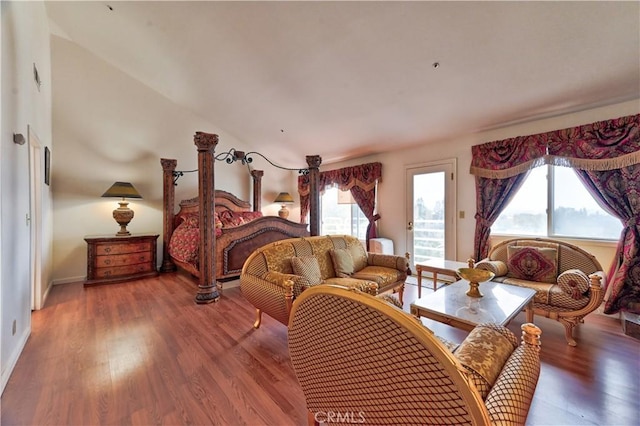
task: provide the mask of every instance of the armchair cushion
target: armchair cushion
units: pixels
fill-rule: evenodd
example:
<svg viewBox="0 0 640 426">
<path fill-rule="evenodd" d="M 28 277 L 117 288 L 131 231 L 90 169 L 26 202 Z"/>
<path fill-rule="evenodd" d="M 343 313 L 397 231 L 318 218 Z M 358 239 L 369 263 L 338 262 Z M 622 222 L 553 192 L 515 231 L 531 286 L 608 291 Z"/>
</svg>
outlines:
<svg viewBox="0 0 640 426">
<path fill-rule="evenodd" d="M 336 276 L 344 278 L 349 277 L 354 273 L 354 264 L 352 256 L 348 249 L 332 249 L 330 253 L 334 267 Z"/>
<path fill-rule="evenodd" d="M 508 256 L 508 276 L 521 279 L 533 281 L 551 283 L 555 284 L 557 279 L 558 261 L 557 249 L 546 247 L 510 246 L 507 248 Z"/>
<path fill-rule="evenodd" d="M 316 257 L 312 256 L 301 256 L 299 257 L 291 257 L 291 264 L 294 274 L 301 276 L 307 279 L 310 285 L 314 285 L 322 283 L 322 277 L 318 261 Z"/>
<path fill-rule="evenodd" d="M 562 273 L 558 276 L 557 283 L 566 294 L 577 300 L 583 297 L 583 295 L 589 288 L 590 281 L 585 273 L 578 269 L 571 269 Z"/>
</svg>

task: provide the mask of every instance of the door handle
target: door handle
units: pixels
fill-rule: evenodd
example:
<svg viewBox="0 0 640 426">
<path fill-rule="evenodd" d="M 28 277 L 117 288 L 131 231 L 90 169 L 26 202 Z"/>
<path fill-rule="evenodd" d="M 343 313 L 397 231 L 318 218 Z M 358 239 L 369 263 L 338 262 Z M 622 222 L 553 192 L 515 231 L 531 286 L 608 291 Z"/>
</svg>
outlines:
<svg viewBox="0 0 640 426">
<path fill-rule="evenodd" d="M 407 229 L 407 230 L 412 231 L 413 229 L 413 223 L 412 221 L 408 222 Z"/>
</svg>

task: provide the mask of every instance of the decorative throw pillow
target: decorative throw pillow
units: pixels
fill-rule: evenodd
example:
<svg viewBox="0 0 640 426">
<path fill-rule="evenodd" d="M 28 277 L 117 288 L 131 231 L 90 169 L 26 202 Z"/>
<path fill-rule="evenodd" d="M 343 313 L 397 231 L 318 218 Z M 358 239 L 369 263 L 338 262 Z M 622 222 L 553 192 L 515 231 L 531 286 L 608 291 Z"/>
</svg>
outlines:
<svg viewBox="0 0 640 426">
<path fill-rule="evenodd" d="M 322 278 L 319 264 L 317 259 L 313 256 L 303 256 L 299 257 L 291 257 L 291 264 L 294 274 L 301 276 L 307 279 L 310 285 L 316 285 L 322 283 Z"/>
<path fill-rule="evenodd" d="M 560 274 L 557 279 L 557 283 L 563 291 L 577 301 L 584 296 L 583 295 L 589 288 L 589 283 L 590 281 L 587 275 L 582 271 L 578 269 L 570 269 Z"/>
<path fill-rule="evenodd" d="M 477 263 L 473 266 L 477 269 L 482 269 L 490 271 L 494 273 L 496 277 L 506 276 L 508 272 L 508 267 L 504 262 L 497 260 L 483 260 Z"/>
<path fill-rule="evenodd" d="M 533 281 L 551 283 L 555 284 L 557 280 L 557 249 L 545 247 L 515 246 L 507 246 L 509 277 Z"/>
<path fill-rule="evenodd" d="M 354 264 L 353 259 L 350 253 L 347 249 L 334 249 L 330 251 L 330 255 L 332 259 L 336 276 L 343 278 L 350 277 L 354 272 Z"/>
<path fill-rule="evenodd" d="M 367 266 L 367 260 L 368 256 L 364 247 L 360 242 L 356 244 L 348 245 L 347 249 L 349 252 L 353 261 L 353 265 L 354 273 L 361 270 Z"/>
</svg>

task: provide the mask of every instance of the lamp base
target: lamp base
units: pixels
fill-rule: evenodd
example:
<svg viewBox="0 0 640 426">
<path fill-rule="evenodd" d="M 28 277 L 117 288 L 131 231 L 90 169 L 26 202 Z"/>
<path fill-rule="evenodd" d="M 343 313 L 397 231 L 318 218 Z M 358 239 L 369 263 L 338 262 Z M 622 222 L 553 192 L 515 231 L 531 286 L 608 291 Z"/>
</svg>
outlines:
<svg viewBox="0 0 640 426">
<path fill-rule="evenodd" d="M 120 226 L 121 227 L 119 232 L 117 232 L 116 236 L 127 236 L 132 234 L 127 230 L 127 226 L 130 222 L 134 216 L 134 211 L 128 208 L 128 202 L 123 200 L 119 202 L 120 207 L 113 211 L 113 217 Z"/>
<path fill-rule="evenodd" d="M 278 212 L 279 217 L 284 218 L 282 219 L 287 219 L 289 215 L 289 211 L 284 204 Z"/>
</svg>

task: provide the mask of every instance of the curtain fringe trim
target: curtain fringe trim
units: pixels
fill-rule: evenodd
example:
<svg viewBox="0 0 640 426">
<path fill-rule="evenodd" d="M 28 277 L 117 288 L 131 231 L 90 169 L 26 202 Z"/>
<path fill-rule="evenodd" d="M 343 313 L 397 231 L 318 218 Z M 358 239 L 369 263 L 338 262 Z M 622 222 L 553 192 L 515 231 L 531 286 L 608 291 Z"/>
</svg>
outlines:
<svg viewBox="0 0 640 426">
<path fill-rule="evenodd" d="M 638 164 L 640 164 L 640 150 L 632 153 L 626 154 L 618 157 L 605 159 L 588 159 L 550 155 L 546 155 L 540 158 L 520 164 L 517 166 L 501 170 L 492 170 L 471 166 L 470 173 L 478 177 L 494 179 L 503 179 L 512 177 L 528 171 L 543 165 L 551 165 L 565 167 L 570 167 L 576 169 L 590 171 L 603 171 L 614 170 Z"/>
</svg>

